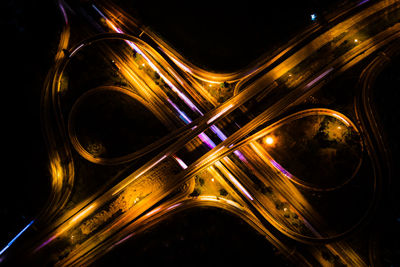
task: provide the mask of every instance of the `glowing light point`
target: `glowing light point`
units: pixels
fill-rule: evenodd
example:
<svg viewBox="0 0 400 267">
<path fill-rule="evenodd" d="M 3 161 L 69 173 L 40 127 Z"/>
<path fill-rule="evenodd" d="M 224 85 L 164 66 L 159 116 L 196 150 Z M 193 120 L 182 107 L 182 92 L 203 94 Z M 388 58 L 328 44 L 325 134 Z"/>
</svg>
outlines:
<svg viewBox="0 0 400 267">
<path fill-rule="evenodd" d="M 354 42 L 357 43 L 360 41 L 358 39 L 354 39 Z"/>
<path fill-rule="evenodd" d="M 274 143 L 274 139 L 271 137 L 267 137 L 265 140 L 266 144 L 271 145 Z"/>
<path fill-rule="evenodd" d="M 314 12 L 312 15 L 311 13 L 311 20 L 314 21 L 316 20 L 317 16 Z"/>
</svg>

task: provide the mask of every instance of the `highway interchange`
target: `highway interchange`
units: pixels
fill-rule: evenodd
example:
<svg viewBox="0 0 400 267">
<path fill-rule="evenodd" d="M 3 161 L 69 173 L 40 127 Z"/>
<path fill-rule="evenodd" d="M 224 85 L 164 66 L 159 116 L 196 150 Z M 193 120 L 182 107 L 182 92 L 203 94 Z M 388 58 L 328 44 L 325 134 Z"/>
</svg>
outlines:
<svg viewBox="0 0 400 267">
<path fill-rule="evenodd" d="M 101 33 L 91 34 L 81 29 L 82 36 L 91 36 L 81 41 L 72 42 L 70 23 L 67 10 L 72 7 L 60 0 L 60 8 L 64 11 L 65 27 L 62 33 L 54 66 L 46 79 L 43 100 L 44 131 L 48 145 L 52 179 L 52 189 L 48 204 L 35 220 L 42 233 L 23 246 L 29 262 L 48 261 L 56 266 L 89 265 L 114 247 L 176 212 L 196 206 L 213 206 L 227 210 L 243 219 L 259 232 L 291 262 L 309 266 L 329 264 L 327 259 L 321 256 L 321 250 L 327 251 L 338 263 L 348 266 L 371 266 L 369 256 L 360 254 L 345 238 L 361 225 L 367 224 L 378 205 L 386 177 L 390 176 L 386 149 L 368 95 L 377 73 L 398 53 L 400 32 L 399 13 L 400 1 L 361 1 L 333 14 L 324 25 L 314 24 L 274 54 L 260 59 L 252 66 L 233 73 L 212 73 L 194 66 L 148 28 L 138 26 L 137 22 L 115 5 L 106 1 L 94 2 L 88 11 L 103 29 Z M 335 229 L 332 222 L 325 221 L 305 195 L 303 185 L 272 159 L 263 146 L 264 139 L 282 125 L 311 116 L 327 116 L 361 135 L 374 173 L 370 186 L 371 198 L 360 218 L 349 228 Z M 99 92 L 111 91 L 129 96 L 145 106 L 170 130 L 169 134 L 140 150 L 114 158 L 95 156 L 81 144 L 74 123 L 75 111 L 82 101 Z M 329 82 L 372 56 L 376 58 L 360 76 L 360 92 L 354 99 L 355 119 L 341 112 L 326 108 L 314 108 L 293 112 L 296 106 L 307 100 Z M 69 92 L 63 90 L 63 81 L 75 59 L 79 63 L 79 55 L 94 49 L 101 54 L 126 81 L 129 87 L 106 84 L 72 93 L 72 104 L 62 104 Z M 126 175 L 100 188 L 96 193 L 73 205 L 68 205 L 76 180 L 75 160 L 80 160 L 107 166 L 124 166 L 149 154 L 149 160 Z M 194 178 L 202 172 L 210 174 L 227 194 L 202 194 L 192 197 L 193 189 L 198 185 Z M 217 86 L 225 82 L 234 88 L 231 96 L 222 103 L 207 91 L 207 87 Z M 398 19 L 393 22 L 385 21 L 379 30 L 367 36 L 364 29 L 389 14 Z M 272 188 L 274 193 L 266 197 L 259 188 Z M 286 205 L 283 212 L 275 208 L 277 199 Z M 302 226 L 300 231 L 285 214 L 289 214 Z M 113 208 L 122 201 L 124 208 Z M 296 246 L 296 242 L 306 244 L 300 248 Z M 164 83 L 155 82 L 155 77 Z"/>
</svg>

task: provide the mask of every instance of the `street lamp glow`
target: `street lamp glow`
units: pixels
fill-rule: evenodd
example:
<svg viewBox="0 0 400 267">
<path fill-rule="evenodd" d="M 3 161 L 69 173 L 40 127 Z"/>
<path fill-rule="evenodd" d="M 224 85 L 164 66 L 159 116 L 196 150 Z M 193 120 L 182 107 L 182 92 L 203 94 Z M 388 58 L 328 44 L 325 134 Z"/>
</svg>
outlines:
<svg viewBox="0 0 400 267">
<path fill-rule="evenodd" d="M 271 145 L 274 143 L 274 139 L 271 137 L 267 137 L 265 140 L 266 144 Z"/>
</svg>

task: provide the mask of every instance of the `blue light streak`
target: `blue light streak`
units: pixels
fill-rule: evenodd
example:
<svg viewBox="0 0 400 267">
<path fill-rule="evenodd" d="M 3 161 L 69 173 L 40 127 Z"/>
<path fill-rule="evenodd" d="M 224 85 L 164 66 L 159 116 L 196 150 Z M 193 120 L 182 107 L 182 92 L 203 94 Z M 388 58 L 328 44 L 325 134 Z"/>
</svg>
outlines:
<svg viewBox="0 0 400 267">
<path fill-rule="evenodd" d="M 1 255 L 15 242 L 15 240 L 21 236 L 23 232 L 24 232 L 33 224 L 34 220 L 32 220 L 29 224 L 16 235 L 0 252 L 0 256 Z"/>
</svg>

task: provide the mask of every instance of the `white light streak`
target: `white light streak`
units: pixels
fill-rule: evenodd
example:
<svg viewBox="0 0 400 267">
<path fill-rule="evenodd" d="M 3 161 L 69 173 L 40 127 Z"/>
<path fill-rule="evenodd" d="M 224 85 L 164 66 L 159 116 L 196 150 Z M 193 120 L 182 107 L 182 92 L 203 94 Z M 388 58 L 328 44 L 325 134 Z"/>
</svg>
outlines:
<svg viewBox="0 0 400 267">
<path fill-rule="evenodd" d="M 207 124 L 210 124 L 211 123 L 221 116 L 227 111 L 234 106 L 232 105 L 234 104 L 231 104 L 229 105 L 223 109 L 217 114 L 212 117 L 212 118 L 207 121 Z"/>
</svg>

